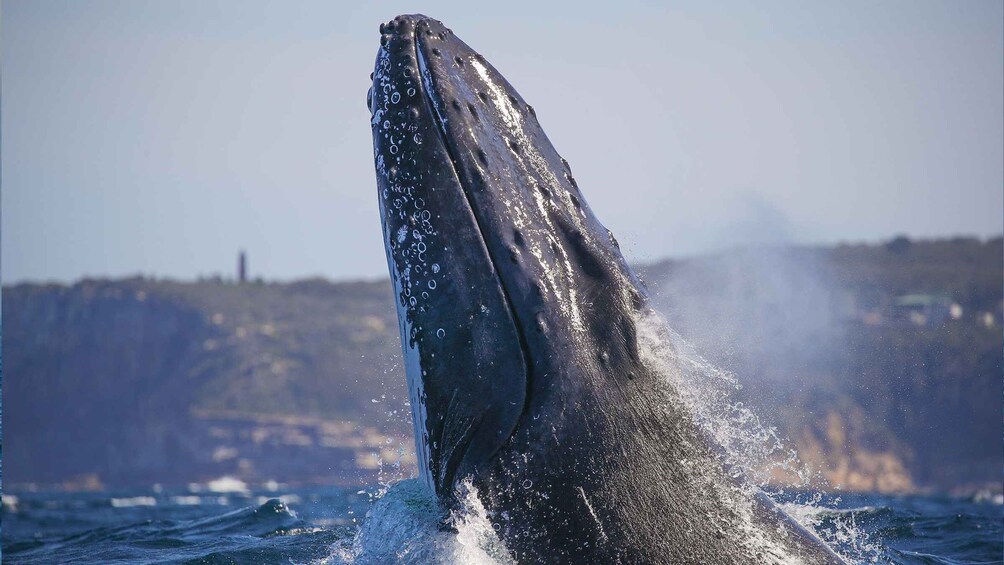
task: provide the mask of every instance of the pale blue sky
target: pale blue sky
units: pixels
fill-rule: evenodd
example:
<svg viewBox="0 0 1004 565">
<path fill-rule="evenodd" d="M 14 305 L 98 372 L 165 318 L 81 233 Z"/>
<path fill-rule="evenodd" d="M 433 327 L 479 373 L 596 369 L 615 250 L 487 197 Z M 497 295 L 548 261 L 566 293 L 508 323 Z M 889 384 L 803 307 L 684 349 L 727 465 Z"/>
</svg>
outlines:
<svg viewBox="0 0 1004 565">
<path fill-rule="evenodd" d="M 556 147 L 571 163 L 580 186 L 600 219 L 617 234 L 630 260 L 647 260 L 698 253 L 747 243 L 877 241 L 901 233 L 922 237 L 958 234 L 993 235 L 1004 231 L 1004 4 L 998 0 L 877 2 L 662 3 L 582 2 L 561 7 L 546 2 L 348 2 L 2 0 L 2 276 L 5 283 L 136 274 L 184 278 L 233 272 L 238 248 L 248 249 L 252 274 L 279 280 L 318 274 L 339 279 L 384 276 L 386 268 L 378 216 L 365 92 L 378 43 L 378 24 L 398 13 L 420 11 L 442 20 L 497 67 L 531 104 Z"/>
</svg>

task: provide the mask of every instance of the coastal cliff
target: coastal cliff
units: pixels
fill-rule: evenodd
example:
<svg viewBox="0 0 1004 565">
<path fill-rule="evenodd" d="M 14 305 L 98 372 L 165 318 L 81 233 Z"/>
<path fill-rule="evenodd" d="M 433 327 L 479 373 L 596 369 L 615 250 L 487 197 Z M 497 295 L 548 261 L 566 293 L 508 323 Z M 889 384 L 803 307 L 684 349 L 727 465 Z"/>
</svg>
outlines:
<svg viewBox="0 0 1004 565">
<path fill-rule="evenodd" d="M 229 474 L 247 481 L 277 480 L 294 483 L 359 483 L 408 472 L 415 464 L 392 292 L 387 281 L 334 283 L 318 279 L 286 283 L 234 283 L 218 279 L 184 282 L 139 278 L 81 281 L 72 285 L 24 284 L 3 288 L 4 485 L 90 488 L 199 482 Z M 886 245 L 772 249 L 658 263 L 640 268 L 653 296 L 673 327 L 711 361 L 735 374 L 744 385 L 738 396 L 799 449 L 800 458 L 846 489 L 897 492 L 928 490 L 961 492 L 1000 485 L 1001 313 L 1002 244 L 997 240 L 893 241 Z"/>
</svg>

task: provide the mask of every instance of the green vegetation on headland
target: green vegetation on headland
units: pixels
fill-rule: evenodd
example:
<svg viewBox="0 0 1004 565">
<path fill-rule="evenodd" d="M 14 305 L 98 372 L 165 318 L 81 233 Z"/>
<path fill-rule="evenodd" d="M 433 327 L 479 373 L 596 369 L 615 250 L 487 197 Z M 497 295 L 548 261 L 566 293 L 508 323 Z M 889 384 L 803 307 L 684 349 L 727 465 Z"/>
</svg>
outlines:
<svg viewBox="0 0 1004 565">
<path fill-rule="evenodd" d="M 367 483 L 395 464 L 413 465 L 411 430 L 392 293 L 387 281 L 333 283 L 321 280 L 277 283 L 182 282 L 134 278 L 119 280 L 84 280 L 71 286 L 26 284 L 3 288 L 5 486 L 10 490 L 28 486 L 82 488 L 198 482 L 229 474 L 250 481 Z M 901 238 L 884 245 L 768 249 L 657 263 L 639 269 L 669 323 L 711 361 L 735 373 L 744 386 L 739 398 L 793 441 L 803 459 L 846 488 L 883 491 L 1000 489 L 1004 248 L 1000 238 L 912 242 Z"/>
</svg>

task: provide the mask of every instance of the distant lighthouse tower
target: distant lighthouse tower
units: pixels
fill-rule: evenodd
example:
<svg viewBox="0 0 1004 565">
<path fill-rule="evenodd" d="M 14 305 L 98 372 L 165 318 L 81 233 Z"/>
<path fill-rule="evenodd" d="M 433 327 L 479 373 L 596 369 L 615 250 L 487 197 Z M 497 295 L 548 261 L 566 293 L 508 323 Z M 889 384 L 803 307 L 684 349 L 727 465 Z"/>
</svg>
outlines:
<svg viewBox="0 0 1004 565">
<path fill-rule="evenodd" d="M 247 256 L 244 250 L 239 251 L 238 268 L 238 283 L 245 283 L 247 279 Z"/>
</svg>

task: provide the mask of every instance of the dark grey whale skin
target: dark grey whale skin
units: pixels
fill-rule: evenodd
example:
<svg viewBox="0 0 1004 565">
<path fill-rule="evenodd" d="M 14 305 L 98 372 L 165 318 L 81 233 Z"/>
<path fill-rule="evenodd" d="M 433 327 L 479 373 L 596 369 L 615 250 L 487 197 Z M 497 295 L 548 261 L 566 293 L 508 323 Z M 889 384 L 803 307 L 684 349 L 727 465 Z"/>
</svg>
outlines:
<svg viewBox="0 0 1004 565">
<path fill-rule="evenodd" d="M 394 282 L 422 477 L 447 508 L 453 504 L 458 481 L 470 479 L 511 556 L 521 563 L 766 563 L 789 558 L 808 563 L 841 563 L 840 558 L 763 497 L 752 495 L 728 474 L 665 374 L 672 369 L 645 359 L 639 347 L 639 324 L 650 313 L 647 294 L 621 255 L 615 238 L 590 211 L 568 166 L 547 139 L 533 110 L 491 65 L 435 19 L 406 14 L 380 26 L 381 42 L 369 97 L 378 188 L 389 268 Z"/>
</svg>

